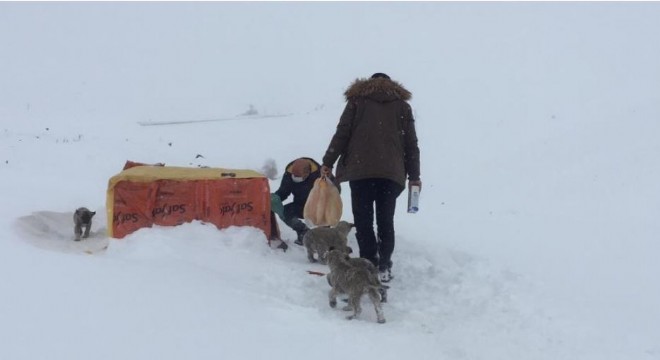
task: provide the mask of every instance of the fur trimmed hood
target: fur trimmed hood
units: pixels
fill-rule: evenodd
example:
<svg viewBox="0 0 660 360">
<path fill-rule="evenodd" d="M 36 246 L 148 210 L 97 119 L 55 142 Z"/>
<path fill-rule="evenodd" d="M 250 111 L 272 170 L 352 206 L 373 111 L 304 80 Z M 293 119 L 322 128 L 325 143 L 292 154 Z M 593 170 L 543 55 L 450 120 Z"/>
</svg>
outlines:
<svg viewBox="0 0 660 360">
<path fill-rule="evenodd" d="M 380 78 L 372 78 L 368 79 L 362 78 L 358 78 L 351 84 L 344 94 L 347 101 L 361 97 L 368 97 L 380 102 L 385 102 L 397 100 L 409 101 L 413 95 L 399 83 L 390 79 Z"/>
</svg>

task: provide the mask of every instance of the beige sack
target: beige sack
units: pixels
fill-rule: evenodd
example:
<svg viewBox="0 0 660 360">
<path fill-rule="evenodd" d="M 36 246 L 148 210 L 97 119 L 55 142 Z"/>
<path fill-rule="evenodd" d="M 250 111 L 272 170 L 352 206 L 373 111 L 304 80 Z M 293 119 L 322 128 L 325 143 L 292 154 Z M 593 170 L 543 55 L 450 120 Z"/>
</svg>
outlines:
<svg viewBox="0 0 660 360">
<path fill-rule="evenodd" d="M 316 180 L 305 205 L 303 214 L 305 219 L 317 226 L 334 226 L 340 221 L 342 214 L 342 201 L 338 190 L 331 180 L 324 176 Z"/>
</svg>

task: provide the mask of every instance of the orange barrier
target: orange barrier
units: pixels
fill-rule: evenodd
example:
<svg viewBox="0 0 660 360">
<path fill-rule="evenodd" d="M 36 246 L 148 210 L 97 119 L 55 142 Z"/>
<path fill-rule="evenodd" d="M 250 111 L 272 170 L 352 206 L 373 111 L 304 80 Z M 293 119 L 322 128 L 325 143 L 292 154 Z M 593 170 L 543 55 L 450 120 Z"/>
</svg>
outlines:
<svg viewBox="0 0 660 360">
<path fill-rule="evenodd" d="M 154 225 L 173 226 L 197 220 L 211 223 L 222 229 L 231 226 L 251 226 L 261 229 L 268 239 L 279 238 L 279 232 L 270 208 L 270 192 L 268 179 L 256 171 L 212 168 L 195 168 L 152 166 L 133 166 L 112 177 L 109 182 L 106 207 L 108 222 L 108 233 L 110 237 L 121 238 L 141 228 Z"/>
</svg>

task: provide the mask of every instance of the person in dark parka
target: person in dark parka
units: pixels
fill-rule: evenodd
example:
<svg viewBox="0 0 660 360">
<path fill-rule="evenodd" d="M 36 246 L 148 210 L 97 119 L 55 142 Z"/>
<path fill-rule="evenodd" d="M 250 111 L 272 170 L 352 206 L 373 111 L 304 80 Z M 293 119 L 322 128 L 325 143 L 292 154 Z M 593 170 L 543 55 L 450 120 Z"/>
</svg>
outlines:
<svg viewBox="0 0 660 360">
<path fill-rule="evenodd" d="M 395 237 L 393 220 L 395 211 L 396 200 L 405 188 L 407 175 L 408 186 L 421 186 L 419 149 L 412 110 L 407 101 L 411 99 L 411 93 L 400 84 L 384 73 L 375 73 L 370 79 L 356 79 L 345 92 L 347 103 L 336 130 L 323 158 L 322 174 L 332 174 L 333 165 L 337 162 L 336 175 L 338 183 L 348 181 L 351 189 L 352 210 L 356 227 L 356 236 L 360 251 L 360 257 L 368 259 L 378 267 L 380 280 L 387 283 L 392 277 L 391 269 L 392 265 L 391 257 L 394 249 Z M 377 235 L 374 231 L 374 204 L 377 227 Z"/>
</svg>

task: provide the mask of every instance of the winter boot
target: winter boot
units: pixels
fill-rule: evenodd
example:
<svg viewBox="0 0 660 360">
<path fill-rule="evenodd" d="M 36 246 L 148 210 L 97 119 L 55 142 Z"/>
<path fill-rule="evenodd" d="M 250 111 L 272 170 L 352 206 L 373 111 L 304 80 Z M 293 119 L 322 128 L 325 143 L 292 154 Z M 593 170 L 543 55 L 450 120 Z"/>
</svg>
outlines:
<svg viewBox="0 0 660 360">
<path fill-rule="evenodd" d="M 303 246 L 303 238 L 305 234 L 309 229 L 303 222 L 298 219 L 294 219 L 298 221 L 292 221 L 292 225 L 293 230 L 297 232 L 297 239 L 293 242 L 297 245 Z"/>
<path fill-rule="evenodd" d="M 393 278 L 390 267 L 386 269 L 383 269 L 379 270 L 379 280 L 383 283 L 388 283 Z"/>
<path fill-rule="evenodd" d="M 306 232 L 307 231 L 299 231 L 301 232 L 297 232 L 297 239 L 293 242 L 297 245 L 303 246 L 303 239 Z"/>
</svg>

